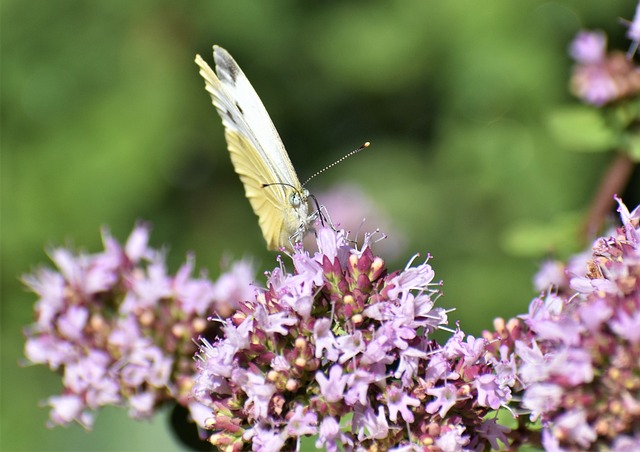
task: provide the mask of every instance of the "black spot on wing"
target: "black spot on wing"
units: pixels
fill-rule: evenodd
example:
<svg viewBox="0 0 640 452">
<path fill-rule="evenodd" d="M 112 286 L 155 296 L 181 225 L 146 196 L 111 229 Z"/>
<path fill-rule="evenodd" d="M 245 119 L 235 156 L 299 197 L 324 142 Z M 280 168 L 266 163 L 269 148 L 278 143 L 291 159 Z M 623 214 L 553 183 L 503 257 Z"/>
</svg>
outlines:
<svg viewBox="0 0 640 452">
<path fill-rule="evenodd" d="M 238 77 L 241 72 L 236 62 L 227 51 L 219 47 L 215 47 L 214 54 L 214 59 L 216 66 L 216 71 L 219 78 L 234 85 Z"/>
<path fill-rule="evenodd" d="M 241 114 L 245 114 L 244 113 L 241 107 L 237 101 L 235 104 L 238 110 Z"/>
<path fill-rule="evenodd" d="M 236 116 L 234 111 L 223 107 L 219 107 L 219 112 L 222 117 L 227 119 L 232 123 L 237 126 L 239 126 L 239 122 L 240 118 L 238 118 L 237 114 Z"/>
<path fill-rule="evenodd" d="M 220 53 L 221 58 L 223 62 L 223 66 L 228 74 L 229 78 L 235 83 L 237 79 L 240 72 L 239 68 L 237 64 L 230 55 L 230 54 L 225 51 Z"/>
</svg>

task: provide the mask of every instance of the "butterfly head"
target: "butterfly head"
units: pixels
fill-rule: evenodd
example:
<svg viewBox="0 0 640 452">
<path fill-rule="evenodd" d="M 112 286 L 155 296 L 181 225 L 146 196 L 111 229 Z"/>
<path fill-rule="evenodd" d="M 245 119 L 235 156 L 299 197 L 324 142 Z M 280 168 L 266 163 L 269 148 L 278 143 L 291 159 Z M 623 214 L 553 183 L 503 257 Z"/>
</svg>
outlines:
<svg viewBox="0 0 640 452">
<path fill-rule="evenodd" d="M 294 189 L 289 195 L 289 202 L 292 207 L 297 210 L 299 207 L 307 204 L 309 196 L 309 191 L 305 188 L 300 189 Z"/>
<path fill-rule="evenodd" d="M 311 195 L 306 188 L 289 184 L 287 183 L 280 182 L 276 183 L 262 184 L 263 189 L 269 189 L 269 187 L 279 186 L 284 189 L 288 203 L 287 202 L 286 210 L 290 209 L 294 212 L 294 216 L 298 217 L 298 222 L 307 222 L 309 207 L 308 203 Z"/>
<path fill-rule="evenodd" d="M 300 240 L 303 238 L 304 234 L 309 228 L 314 219 L 309 214 L 309 199 L 310 195 L 308 190 L 305 187 L 300 189 L 296 189 L 291 192 L 289 196 L 289 204 L 295 213 L 297 225 L 296 235 L 301 235 Z"/>
</svg>

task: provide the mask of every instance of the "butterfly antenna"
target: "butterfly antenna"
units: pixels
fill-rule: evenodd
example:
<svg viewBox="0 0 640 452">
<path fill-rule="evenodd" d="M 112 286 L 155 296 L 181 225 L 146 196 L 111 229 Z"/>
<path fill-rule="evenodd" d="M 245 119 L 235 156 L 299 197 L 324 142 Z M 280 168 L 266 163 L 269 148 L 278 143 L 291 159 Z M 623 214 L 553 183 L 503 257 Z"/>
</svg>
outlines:
<svg viewBox="0 0 640 452">
<path fill-rule="evenodd" d="M 314 178 L 320 174 L 342 162 L 348 158 L 356 154 L 370 146 L 370 142 L 365 142 L 361 146 L 345 155 L 333 163 L 329 165 L 318 171 L 306 180 L 302 185 L 303 187 Z"/>
<path fill-rule="evenodd" d="M 275 182 L 273 183 L 264 183 L 261 185 L 263 189 L 264 188 L 277 185 L 282 186 L 284 186 L 292 188 L 294 191 L 297 190 L 296 187 L 290 184 L 282 182 Z"/>
</svg>

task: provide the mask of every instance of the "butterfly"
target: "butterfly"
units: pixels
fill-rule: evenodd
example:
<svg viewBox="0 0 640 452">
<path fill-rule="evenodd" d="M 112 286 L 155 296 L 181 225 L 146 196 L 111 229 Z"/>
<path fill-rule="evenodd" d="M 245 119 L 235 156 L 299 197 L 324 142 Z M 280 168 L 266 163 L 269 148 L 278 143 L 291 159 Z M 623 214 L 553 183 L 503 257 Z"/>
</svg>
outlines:
<svg viewBox="0 0 640 452">
<path fill-rule="evenodd" d="M 244 186 L 246 196 L 259 220 L 259 224 L 268 248 L 272 250 L 293 249 L 293 243 L 300 241 L 318 215 L 309 213 L 309 192 L 301 184 L 283 144 L 265 108 L 256 92 L 236 62 L 226 50 L 218 46 L 212 46 L 216 72 L 197 54 L 195 60 L 205 81 L 206 91 L 211 95 L 212 101 L 220 116 L 225 129 L 225 136 L 233 165 Z"/>
</svg>

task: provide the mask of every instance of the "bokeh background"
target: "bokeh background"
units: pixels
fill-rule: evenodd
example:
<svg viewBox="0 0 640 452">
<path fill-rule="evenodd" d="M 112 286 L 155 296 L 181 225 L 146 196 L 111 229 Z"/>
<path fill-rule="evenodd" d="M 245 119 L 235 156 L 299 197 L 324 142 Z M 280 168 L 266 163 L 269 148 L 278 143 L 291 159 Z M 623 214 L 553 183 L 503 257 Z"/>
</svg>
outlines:
<svg viewBox="0 0 640 452">
<path fill-rule="evenodd" d="M 357 205 L 367 205 L 367 226 L 382 226 L 390 235 L 388 246 L 379 248 L 392 269 L 403 267 L 414 253 L 432 254 L 437 277 L 445 282 L 441 305 L 457 310 L 451 314 L 468 333 L 477 334 L 495 318 L 524 312 L 534 293 L 530 278 L 546 254 L 562 256 L 582 246 L 577 240 L 566 240 L 566 230 L 575 232 L 612 154 L 568 152 L 551 121 L 560 110 L 578 103 L 567 90 L 571 64 L 565 49 L 580 27 L 599 28 L 609 33 L 610 47 L 627 48 L 619 18 L 632 19 L 636 4 L 628 0 L 518 1 L 508 0 L 439 2 L 415 0 L 337 2 L 221 0 L 212 1 L 4 0 L 1 7 L 2 228 L 1 373 L 0 450 L 179 450 L 162 415 L 150 422 L 135 423 L 118 409 L 102 411 L 91 434 L 78 427 L 45 429 L 48 411 L 37 404 L 60 389 L 59 379 L 42 367 L 20 367 L 23 327 L 32 321 L 34 296 L 21 287 L 19 276 L 47 262 L 46 247 L 68 245 L 94 252 L 100 248 L 100 228 L 105 225 L 123 241 L 138 218 L 153 223 L 152 245 L 169 247 L 173 272 L 189 250 L 196 253 L 198 265 L 216 277 L 225 260 L 252 257 L 260 273 L 275 265 L 275 254 L 267 252 L 256 221 L 227 155 L 222 127 L 192 60 L 197 52 L 211 62 L 211 45 L 221 44 L 236 58 L 263 100 L 282 137 L 301 180 L 369 140 L 373 147 L 314 179 L 307 187 L 321 199 L 335 189 L 351 191 Z"/>
</svg>

